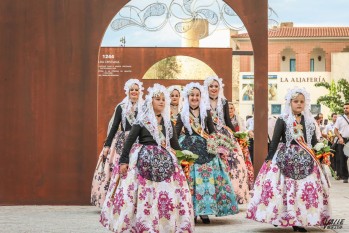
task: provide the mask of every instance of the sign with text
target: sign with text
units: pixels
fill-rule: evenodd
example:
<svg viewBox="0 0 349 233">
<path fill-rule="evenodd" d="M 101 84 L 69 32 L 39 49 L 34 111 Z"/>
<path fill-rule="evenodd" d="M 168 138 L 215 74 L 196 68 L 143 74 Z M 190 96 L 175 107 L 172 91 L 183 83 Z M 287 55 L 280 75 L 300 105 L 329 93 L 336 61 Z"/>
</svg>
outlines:
<svg viewBox="0 0 349 233">
<path fill-rule="evenodd" d="M 269 112 L 276 115 L 280 114 L 284 106 L 284 97 L 288 90 L 295 87 L 305 88 L 310 93 L 311 99 L 311 112 L 316 115 L 319 111 L 327 114 L 328 109 L 324 106 L 317 105 L 317 99 L 327 93 L 326 89 L 322 87 L 316 87 L 315 84 L 321 82 L 331 82 L 331 72 L 270 72 L 268 75 L 268 90 Z M 256 85 L 253 78 L 253 73 L 249 72 L 240 72 L 240 104 L 241 102 L 240 111 L 242 116 L 251 114 L 251 106 L 255 99 L 255 91 Z"/>
</svg>

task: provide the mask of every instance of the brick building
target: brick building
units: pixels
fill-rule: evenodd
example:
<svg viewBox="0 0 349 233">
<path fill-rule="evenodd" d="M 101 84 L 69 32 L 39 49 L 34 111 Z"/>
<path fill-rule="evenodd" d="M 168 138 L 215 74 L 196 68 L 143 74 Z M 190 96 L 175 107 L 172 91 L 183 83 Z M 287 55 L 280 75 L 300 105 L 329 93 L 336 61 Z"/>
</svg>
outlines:
<svg viewBox="0 0 349 233">
<path fill-rule="evenodd" d="M 280 27 L 270 31 L 269 34 L 269 47 L 268 51 L 269 55 L 269 72 L 325 72 L 331 72 L 331 53 L 349 52 L 349 27 L 293 27 L 293 23 L 282 23 Z M 240 50 L 253 50 L 247 33 L 234 35 L 231 37 L 238 45 Z M 240 65 L 241 72 L 253 72 L 253 57 L 240 57 Z"/>
<path fill-rule="evenodd" d="M 269 56 L 269 106 L 270 114 L 278 115 L 283 106 L 283 97 L 288 88 L 295 86 L 306 87 L 311 94 L 312 98 L 312 110 L 314 114 L 320 111 L 324 113 L 326 118 L 330 113 L 329 109 L 324 106 L 320 106 L 316 104 L 317 98 L 325 93 L 325 89 L 320 88 L 313 86 L 316 82 L 336 80 L 343 78 L 349 79 L 349 27 L 294 27 L 292 23 L 282 23 L 280 26 L 269 31 L 269 46 L 268 50 Z M 253 75 L 254 65 L 253 56 L 234 56 L 233 64 L 235 75 L 233 73 L 233 101 L 237 103 L 240 110 L 240 114 L 244 116 L 252 114 L 253 104 Z M 234 50 L 249 51 L 253 51 L 249 37 L 247 33 L 240 34 L 232 32 L 231 39 L 231 46 Z"/>
</svg>

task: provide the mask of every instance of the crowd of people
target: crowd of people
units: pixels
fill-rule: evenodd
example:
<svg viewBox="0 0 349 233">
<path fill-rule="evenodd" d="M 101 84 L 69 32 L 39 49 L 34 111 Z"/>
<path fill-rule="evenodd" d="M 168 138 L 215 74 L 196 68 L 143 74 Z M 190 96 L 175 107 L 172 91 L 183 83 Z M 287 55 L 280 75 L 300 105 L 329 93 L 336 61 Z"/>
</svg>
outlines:
<svg viewBox="0 0 349 233">
<path fill-rule="evenodd" d="M 126 96 L 116 107 L 108 128 L 108 134 L 98 160 L 92 183 L 91 203 L 101 209 L 100 223 L 113 232 L 194 232 L 194 227 L 197 222 L 210 223 L 209 215 L 222 216 L 239 214 L 239 204 L 247 204 L 246 218 L 282 227 L 292 226 L 294 231 L 306 232 L 306 226 L 324 226 L 331 216 L 329 188 L 330 184 L 324 162 L 327 158 L 318 156 L 314 150 L 325 137 L 337 151 L 331 159 L 331 166 L 336 176 L 348 183 L 348 169 L 346 165 L 345 145 L 349 140 L 349 104 L 344 106 L 344 115 L 331 114 L 333 122 L 322 128 L 320 121 L 312 116 L 310 109 L 310 95 L 305 89 L 297 88 L 289 90 L 285 98 L 285 109 L 279 118 L 268 117 L 268 135 L 265 142 L 269 144 L 269 152 L 258 175 L 254 181 L 253 160 L 253 117 L 246 122 L 236 113 L 234 104 L 228 101 L 224 95 L 224 84 L 218 76 L 207 77 L 203 85 L 195 82 L 188 83 L 183 89 L 179 86 L 166 87 L 154 83 L 143 100 L 143 85 L 138 79 L 131 79 L 126 82 L 124 88 Z M 176 155 L 178 151 L 188 151 L 198 156 L 191 165 L 189 174 L 185 173 Z M 213 143 L 223 142 L 216 149 L 211 148 Z"/>
<path fill-rule="evenodd" d="M 319 113 L 315 117 L 317 132 L 316 130 L 318 140 L 327 140 L 331 148 L 334 152 L 334 156 L 331 159 L 331 164 L 332 174 L 336 180 L 343 180 L 343 183 L 348 183 L 348 167 L 347 162 L 349 154 L 349 103 L 343 104 L 343 114 L 332 113 L 330 123 L 328 120 L 324 121 L 323 114 Z"/>
</svg>

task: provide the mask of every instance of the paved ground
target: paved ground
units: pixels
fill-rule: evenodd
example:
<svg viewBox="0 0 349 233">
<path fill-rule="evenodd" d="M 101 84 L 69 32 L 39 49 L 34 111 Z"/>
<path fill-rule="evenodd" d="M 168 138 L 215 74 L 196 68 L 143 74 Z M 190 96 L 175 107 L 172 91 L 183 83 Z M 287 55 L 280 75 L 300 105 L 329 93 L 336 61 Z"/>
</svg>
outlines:
<svg viewBox="0 0 349 233">
<path fill-rule="evenodd" d="M 99 211 L 97 207 L 83 206 L 0 206 L 0 233 L 38 233 L 45 232 L 65 233 L 69 232 L 100 233 L 105 233 L 109 232 L 102 227 L 99 223 Z M 276 228 L 268 224 L 264 224 L 245 219 L 245 212 L 246 206 L 241 206 L 241 212 L 233 216 L 219 218 L 211 217 L 211 225 L 204 225 L 200 223 L 196 226 L 195 232 L 200 233 L 211 233 L 256 232 L 266 233 L 269 232 L 293 232 L 291 228 Z M 349 184 L 344 184 L 340 181 L 332 181 L 331 196 L 333 214 L 333 218 L 338 219 L 345 219 L 343 228 L 339 230 L 325 230 L 321 228 L 307 228 L 309 232 L 330 232 L 349 233 Z"/>
</svg>

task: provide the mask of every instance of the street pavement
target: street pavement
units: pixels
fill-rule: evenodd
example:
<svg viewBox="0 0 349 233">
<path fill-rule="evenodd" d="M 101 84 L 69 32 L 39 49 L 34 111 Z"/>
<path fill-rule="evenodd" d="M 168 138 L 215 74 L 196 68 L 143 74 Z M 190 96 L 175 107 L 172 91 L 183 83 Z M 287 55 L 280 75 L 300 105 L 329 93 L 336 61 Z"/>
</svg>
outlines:
<svg viewBox="0 0 349 233">
<path fill-rule="evenodd" d="M 0 233 L 44 233 L 48 232 L 57 233 L 106 233 L 110 231 L 103 228 L 99 222 L 99 209 L 91 206 L 0 206 Z M 216 233 L 255 232 L 267 233 L 268 232 L 293 232 L 292 228 L 275 227 L 269 224 L 259 223 L 245 218 L 246 205 L 241 205 L 239 214 L 233 216 L 223 217 L 216 217 L 210 216 L 211 224 L 205 225 L 200 222 L 196 225 L 195 233 Z M 331 230 L 318 227 L 307 227 L 308 232 L 330 232 L 349 233 L 349 184 L 345 184 L 341 181 L 332 180 L 331 196 L 332 212 L 333 219 L 344 219 L 342 226 L 341 224 L 342 229 Z"/>
</svg>

